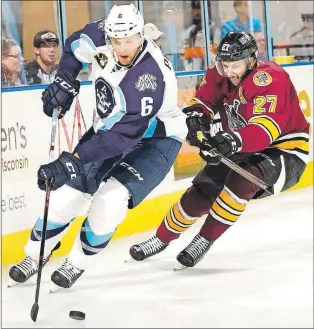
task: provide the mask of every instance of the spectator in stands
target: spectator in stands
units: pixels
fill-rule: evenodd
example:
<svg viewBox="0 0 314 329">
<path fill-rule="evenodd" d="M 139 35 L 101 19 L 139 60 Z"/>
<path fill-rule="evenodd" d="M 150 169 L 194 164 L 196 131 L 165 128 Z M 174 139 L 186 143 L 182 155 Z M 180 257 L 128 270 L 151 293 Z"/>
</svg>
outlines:
<svg viewBox="0 0 314 329">
<path fill-rule="evenodd" d="M 24 60 L 23 55 L 19 46 L 15 40 L 11 39 L 2 39 L 1 42 L 1 83 L 1 87 L 5 87 L 16 86 L 21 85 L 21 82 L 19 78 L 19 74 L 21 70 Z"/>
<path fill-rule="evenodd" d="M 202 14 L 200 1 L 191 1 L 192 15 L 192 25 L 187 28 L 183 33 L 181 39 L 182 50 L 184 70 L 187 71 L 196 70 L 200 70 L 205 69 L 205 40 L 201 17 Z"/>
<path fill-rule="evenodd" d="M 257 59 L 263 61 L 268 60 L 268 55 L 266 45 L 266 41 L 264 36 L 262 32 L 256 31 L 254 31 L 254 37 L 257 43 L 258 47 L 258 54 Z"/>
<path fill-rule="evenodd" d="M 164 33 L 160 31 L 159 30 L 156 25 L 155 25 L 151 23 L 148 23 L 144 25 L 144 33 L 145 37 L 152 39 L 156 44 L 157 46 L 161 48 L 161 38 Z"/>
<path fill-rule="evenodd" d="M 221 32 L 221 39 L 229 32 L 246 32 L 250 33 L 254 31 L 262 32 L 262 26 L 260 20 L 257 18 L 249 18 L 249 12 L 248 1 L 239 0 L 235 0 L 233 6 L 237 16 L 236 18 L 225 22 L 222 27 Z M 251 27 L 250 20 L 253 22 Z"/>
<path fill-rule="evenodd" d="M 35 36 L 33 41 L 34 51 L 36 58 L 35 60 L 28 63 L 25 66 L 27 76 L 27 80 L 29 84 L 49 84 L 53 82 L 57 71 L 58 65 L 56 64 L 57 56 L 57 49 L 59 45 L 59 40 L 57 36 L 53 31 L 48 30 L 44 30 L 38 32 Z"/>
</svg>

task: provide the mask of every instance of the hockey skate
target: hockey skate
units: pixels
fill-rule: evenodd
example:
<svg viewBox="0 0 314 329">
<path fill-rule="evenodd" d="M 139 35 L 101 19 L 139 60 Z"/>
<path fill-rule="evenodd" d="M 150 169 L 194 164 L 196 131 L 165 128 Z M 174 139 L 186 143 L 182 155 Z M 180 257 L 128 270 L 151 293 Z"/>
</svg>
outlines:
<svg viewBox="0 0 314 329">
<path fill-rule="evenodd" d="M 29 280 L 32 276 L 38 272 L 38 261 L 34 260 L 30 256 L 26 256 L 21 262 L 15 265 L 10 269 L 9 274 L 10 277 L 12 281 L 8 284 L 8 288 L 13 286 L 19 283 L 23 283 Z M 50 257 L 49 255 L 43 262 L 43 266 L 45 266 L 48 261 L 49 261 Z"/>
<path fill-rule="evenodd" d="M 62 264 L 60 268 L 53 272 L 51 276 L 51 279 L 53 282 L 57 287 L 56 289 L 51 289 L 50 292 L 55 292 L 59 290 L 61 289 L 59 288 L 70 288 L 77 280 L 83 273 L 85 271 L 73 266 L 66 258 L 66 261 Z"/>
<path fill-rule="evenodd" d="M 26 256 L 21 262 L 13 266 L 12 267 L 9 272 L 9 275 L 11 279 L 7 287 L 9 288 L 17 284 L 26 282 L 28 280 L 35 274 L 38 272 L 38 267 L 39 265 L 37 260 L 35 260 L 29 256 Z M 52 250 L 48 257 L 45 258 L 42 265 L 43 267 L 47 264 L 51 257 L 53 252 L 59 249 L 61 245 L 60 240 Z"/>
<path fill-rule="evenodd" d="M 165 249 L 169 244 L 162 242 L 156 235 L 151 238 L 139 244 L 133 245 L 130 249 L 129 251 L 132 258 L 137 261 L 141 261 L 159 253 Z"/>
<path fill-rule="evenodd" d="M 213 241 L 209 240 L 206 239 L 199 234 L 197 234 L 189 245 L 184 249 L 177 255 L 177 261 L 185 267 L 193 267 L 203 258 L 210 248 L 213 243 Z"/>
<path fill-rule="evenodd" d="M 35 274 L 37 273 L 38 269 L 38 262 L 33 259 L 29 256 L 26 256 L 21 262 L 15 265 L 10 269 L 9 274 L 10 278 L 15 282 L 13 283 L 23 283 L 25 282 Z M 9 283 L 8 287 L 12 286 Z"/>
</svg>

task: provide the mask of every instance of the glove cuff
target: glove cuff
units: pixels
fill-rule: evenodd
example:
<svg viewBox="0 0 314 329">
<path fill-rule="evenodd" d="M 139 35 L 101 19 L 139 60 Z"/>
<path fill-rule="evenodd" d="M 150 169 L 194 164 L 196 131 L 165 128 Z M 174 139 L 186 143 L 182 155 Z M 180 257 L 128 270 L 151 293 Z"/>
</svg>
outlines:
<svg viewBox="0 0 314 329">
<path fill-rule="evenodd" d="M 67 70 L 63 69 L 56 74 L 55 80 L 54 80 L 63 91 L 69 94 L 74 97 L 79 93 L 80 88 L 80 84 L 79 80 L 76 80 Z"/>
<path fill-rule="evenodd" d="M 241 136 L 237 133 L 231 132 L 225 133 L 227 132 L 222 132 L 221 134 L 229 143 L 231 148 L 232 154 L 238 152 L 240 152 L 242 148 L 242 143 Z"/>
<path fill-rule="evenodd" d="M 70 173 L 71 171 L 66 161 L 67 158 L 68 159 L 70 163 L 71 162 L 74 167 L 75 173 L 80 174 L 82 174 L 84 171 L 83 165 L 80 160 L 71 153 L 64 151 L 63 151 L 60 156 L 59 159 L 65 160 L 61 162 L 65 165 L 68 169 Z M 66 159 L 64 159 L 65 157 Z"/>
</svg>

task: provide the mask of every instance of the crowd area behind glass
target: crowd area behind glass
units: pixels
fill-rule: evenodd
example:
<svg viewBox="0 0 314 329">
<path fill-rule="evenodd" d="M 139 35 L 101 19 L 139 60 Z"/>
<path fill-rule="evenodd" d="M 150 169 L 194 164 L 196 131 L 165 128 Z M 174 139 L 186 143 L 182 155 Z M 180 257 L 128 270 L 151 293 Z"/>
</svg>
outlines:
<svg viewBox="0 0 314 329">
<path fill-rule="evenodd" d="M 181 1 L 95 1 L 91 0 L 69 1 L 48 0 L 44 1 L 12 1 L 2 0 L 1 37 L 2 48 L 1 55 L 1 82 L 2 88 L 29 85 L 49 84 L 53 81 L 62 52 L 62 47 L 66 38 L 76 31 L 81 29 L 89 22 L 105 18 L 113 5 L 134 3 L 143 14 L 145 21 L 145 35 L 155 41 L 161 48 L 164 53 L 171 61 L 176 72 L 188 72 L 192 75 L 202 74 L 208 65 L 214 61 L 216 47 L 225 34 L 231 31 L 245 31 L 254 35 L 258 44 L 260 60 L 272 60 L 277 57 L 286 56 L 292 56 L 292 62 L 305 62 L 314 61 L 313 32 L 313 24 L 314 18 L 312 1 L 288 1 L 221 1 L 217 0 Z M 86 66 L 81 69 L 78 80 L 90 80 L 90 67 Z"/>
</svg>

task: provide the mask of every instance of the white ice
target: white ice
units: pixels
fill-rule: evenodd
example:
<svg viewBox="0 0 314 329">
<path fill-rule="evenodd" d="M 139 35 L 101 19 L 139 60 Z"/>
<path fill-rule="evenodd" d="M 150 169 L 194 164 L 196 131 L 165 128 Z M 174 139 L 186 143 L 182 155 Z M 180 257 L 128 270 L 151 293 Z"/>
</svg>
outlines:
<svg viewBox="0 0 314 329">
<path fill-rule="evenodd" d="M 53 294 L 48 293 L 51 286 L 50 275 L 64 259 L 54 260 L 44 268 L 39 303 L 40 307 L 37 322 L 32 322 L 29 314 L 34 301 L 35 287 L 34 282 L 7 289 L 8 274 L 3 271 L 2 290 L 2 327 L 29 328 L 39 327 L 67 328 L 151 328 L 285 328 L 313 328 L 313 188 L 284 193 L 279 196 L 251 202 L 246 212 L 233 227 L 228 230 L 212 247 L 205 258 L 194 268 L 176 272 L 172 270 L 177 263 L 175 259 L 178 252 L 186 246 L 198 231 L 202 222 L 196 224 L 162 253 L 154 258 L 141 262 L 130 261 L 124 264 L 124 259 L 129 259 L 128 250 L 130 246 L 151 236 L 155 231 L 146 232 L 112 242 L 98 258 L 94 266 L 83 274 L 73 288 Z M 86 320 L 82 321 L 71 320 L 68 316 L 70 310 L 78 310 L 86 313 Z"/>
</svg>

